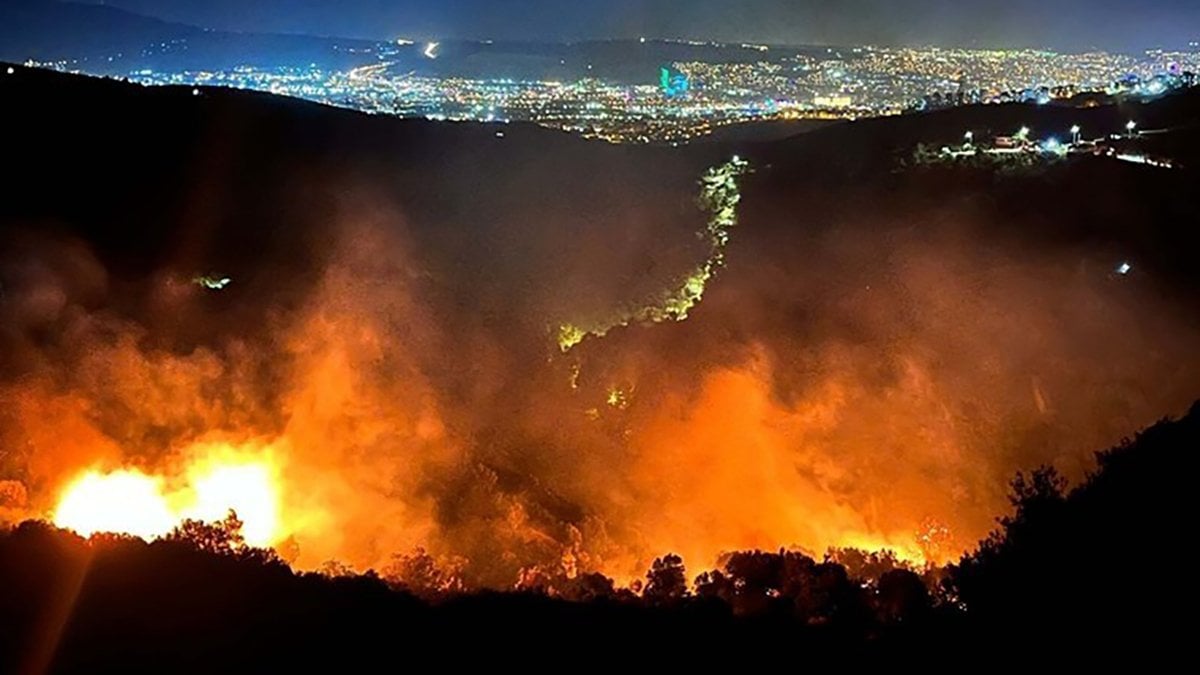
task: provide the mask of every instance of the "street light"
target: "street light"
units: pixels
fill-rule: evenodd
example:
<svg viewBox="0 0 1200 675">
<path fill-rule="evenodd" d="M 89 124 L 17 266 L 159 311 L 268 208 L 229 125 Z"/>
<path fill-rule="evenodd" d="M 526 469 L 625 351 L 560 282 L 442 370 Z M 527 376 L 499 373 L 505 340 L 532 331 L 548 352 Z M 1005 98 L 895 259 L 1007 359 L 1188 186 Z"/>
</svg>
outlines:
<svg viewBox="0 0 1200 675">
<path fill-rule="evenodd" d="M 1070 130 L 1073 140 L 1073 144 L 1078 144 L 1080 140 L 1081 127 L 1078 125 L 1073 125 Z"/>
<path fill-rule="evenodd" d="M 1129 136 L 1132 137 L 1137 127 L 1137 123 L 1131 119 L 1126 125 L 1126 129 Z"/>
</svg>

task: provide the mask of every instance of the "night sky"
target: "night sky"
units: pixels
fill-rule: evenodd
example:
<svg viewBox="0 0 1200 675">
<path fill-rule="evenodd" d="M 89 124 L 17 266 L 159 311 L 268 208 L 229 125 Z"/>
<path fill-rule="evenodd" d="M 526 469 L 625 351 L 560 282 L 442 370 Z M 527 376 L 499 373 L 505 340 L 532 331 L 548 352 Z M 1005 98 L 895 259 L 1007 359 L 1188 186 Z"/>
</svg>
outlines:
<svg viewBox="0 0 1200 675">
<path fill-rule="evenodd" d="M 288 32 L 378 38 L 409 36 L 417 38 L 465 37 L 569 40 L 591 38 L 652 36 L 821 44 L 937 44 L 975 46 L 1044 46 L 1062 49 L 1095 47 L 1129 50 L 1160 46 L 1177 47 L 1200 38 L 1200 0 L 804 0 L 106 0 L 106 4 L 172 20 L 223 29 Z"/>
</svg>

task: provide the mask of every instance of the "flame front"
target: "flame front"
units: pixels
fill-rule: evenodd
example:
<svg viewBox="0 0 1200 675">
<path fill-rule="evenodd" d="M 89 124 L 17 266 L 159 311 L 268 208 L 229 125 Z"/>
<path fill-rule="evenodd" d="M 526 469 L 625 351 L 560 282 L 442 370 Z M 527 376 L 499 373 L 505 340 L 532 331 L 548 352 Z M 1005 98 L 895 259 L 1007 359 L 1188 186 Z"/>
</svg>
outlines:
<svg viewBox="0 0 1200 675">
<path fill-rule="evenodd" d="M 197 474 L 194 478 L 195 501 L 182 515 L 189 519 L 205 521 L 221 520 L 232 509 L 243 523 L 242 533 L 247 543 L 256 546 L 267 546 L 277 542 L 281 538 L 277 494 L 269 468 L 263 464 L 246 464 L 242 465 L 219 465 Z"/>
<path fill-rule="evenodd" d="M 88 470 L 71 482 L 64 491 L 53 514 L 53 522 L 58 526 L 88 536 L 98 533 L 120 533 L 150 539 L 166 535 L 185 520 L 219 521 L 233 511 L 243 523 L 242 533 L 247 543 L 254 546 L 271 546 L 287 536 L 281 520 L 277 472 L 268 460 L 230 458 L 217 453 L 191 461 L 185 468 L 181 483 L 168 476 L 150 475 L 136 469 L 121 469 L 113 471 Z"/>
<path fill-rule="evenodd" d="M 73 530 L 84 536 L 105 532 L 128 534 L 148 539 L 166 534 L 175 524 L 176 520 L 163 494 L 160 480 L 135 470 L 121 470 L 109 473 L 90 471 L 83 474 L 67 488 L 54 513 L 54 523 L 60 527 Z"/>
</svg>

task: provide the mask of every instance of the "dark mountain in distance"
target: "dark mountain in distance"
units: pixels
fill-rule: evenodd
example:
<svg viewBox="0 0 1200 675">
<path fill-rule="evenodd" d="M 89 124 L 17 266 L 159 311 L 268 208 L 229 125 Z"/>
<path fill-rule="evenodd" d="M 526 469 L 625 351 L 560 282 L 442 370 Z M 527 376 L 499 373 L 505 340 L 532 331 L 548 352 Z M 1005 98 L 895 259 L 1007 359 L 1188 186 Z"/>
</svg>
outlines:
<svg viewBox="0 0 1200 675">
<path fill-rule="evenodd" d="M 119 54 L 135 55 L 151 45 L 194 37 L 204 31 L 196 27 L 162 21 L 104 5 L 36 0 L 9 0 L 0 7 L 0 50 L 4 59 L 19 62 L 29 59 L 44 61 L 57 61 L 61 59 L 98 59 Z"/>
<path fill-rule="evenodd" d="M 458 38 L 565 41 L 614 38 L 675 37 L 732 42 L 930 45 L 1007 49 L 1024 47 L 1079 50 L 1122 49 L 1136 52 L 1155 47 L 1180 47 L 1197 38 L 1198 8 L 1188 1 L 1146 3 L 1135 0 L 1062 0 L 1050 6 L 1036 0 L 1012 0 L 1004 4 L 967 2 L 952 5 L 944 0 L 855 0 L 850 4 L 810 0 L 739 0 L 735 3 L 680 0 L 577 0 L 568 6 L 553 0 L 510 0 L 501 4 L 488 0 L 455 0 L 453 4 L 365 0 L 346 0 L 335 5 L 291 0 L 256 0 L 251 11 L 241 12 L 242 0 L 94 0 L 212 28 L 331 34 L 386 39 L 397 31 L 410 31 L 421 39 Z"/>
<path fill-rule="evenodd" d="M 483 79 L 510 79 L 570 81 L 586 78 L 599 78 L 622 84 L 657 84 L 660 67 L 677 62 L 699 62 L 733 64 L 746 64 L 800 55 L 818 55 L 835 48 L 811 46 L 762 46 L 658 40 L 615 39 L 571 42 L 470 41 L 450 40 L 439 42 L 438 59 L 426 59 L 422 53 L 427 43 L 417 43 L 413 48 L 403 49 L 388 61 L 398 58 L 394 71 L 430 75 L 469 77 Z"/>
<path fill-rule="evenodd" d="M 775 120 L 736 124 L 720 127 L 714 130 L 712 134 L 701 138 L 693 142 L 731 146 L 738 146 L 757 143 L 768 143 L 785 139 L 846 122 L 842 120 L 800 119 L 798 120 Z"/>
<path fill-rule="evenodd" d="M 375 61 L 373 51 L 378 43 L 349 39 L 343 40 L 297 35 L 233 33 L 162 21 L 108 6 L 47 0 L 13 0 L 0 5 L 0 58 L 17 62 L 29 60 L 50 63 L 63 63 L 68 70 L 78 70 L 94 74 L 123 75 L 140 69 L 209 70 L 229 69 L 242 65 L 259 65 L 265 67 L 308 67 L 312 65 L 329 69 L 346 69 Z"/>
<path fill-rule="evenodd" d="M 0 7 L 0 60 L 64 63 L 68 70 L 79 70 L 91 74 L 122 75 L 145 69 L 169 72 L 226 70 L 247 65 L 263 68 L 319 68 L 327 70 L 345 70 L 386 60 L 395 72 L 429 76 L 532 80 L 572 80 L 589 77 L 600 77 L 622 83 L 656 83 L 660 66 L 681 60 L 748 64 L 764 58 L 758 47 L 653 40 L 598 40 L 569 43 L 475 40 L 439 40 L 435 59 L 424 55 L 428 42 L 383 42 L 327 36 L 228 32 L 166 22 L 106 6 L 48 0 L 13 0 Z M 775 54 L 817 53 L 826 50 L 822 47 L 777 47 Z"/>
</svg>

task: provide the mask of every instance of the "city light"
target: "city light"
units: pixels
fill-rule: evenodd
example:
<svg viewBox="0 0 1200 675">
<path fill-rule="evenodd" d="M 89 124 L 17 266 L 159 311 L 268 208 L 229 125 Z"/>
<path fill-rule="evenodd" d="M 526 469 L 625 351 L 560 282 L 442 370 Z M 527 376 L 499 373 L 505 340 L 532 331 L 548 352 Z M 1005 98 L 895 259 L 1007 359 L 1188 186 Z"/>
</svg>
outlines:
<svg viewBox="0 0 1200 675">
<path fill-rule="evenodd" d="M 1066 155 L 1067 149 L 1057 137 L 1050 137 L 1043 142 L 1042 147 L 1043 152 L 1054 155 Z"/>
<path fill-rule="evenodd" d="M 210 71 L 135 70 L 126 76 L 135 83 L 259 90 L 377 114 L 434 120 L 528 122 L 608 142 L 686 144 L 732 125 L 765 120 L 857 119 L 954 106 L 1065 99 L 1087 91 L 1145 96 L 1150 84 L 1157 81 L 1172 89 L 1189 86 L 1193 81 L 1183 75 L 1200 71 L 1200 52 L 1156 52 L 1135 56 L 1108 53 L 1064 54 L 1033 50 L 857 47 L 845 54 L 833 49 L 802 53 L 744 45 L 650 39 L 644 35 L 629 44 L 678 43 L 710 50 L 691 59 L 648 65 L 642 78 L 623 83 L 595 76 L 601 67 L 582 58 L 557 60 L 565 75 L 549 80 L 454 74 L 457 61 L 434 41 L 422 43 L 419 54 L 447 65 L 439 74 L 421 74 L 399 66 L 411 41 L 401 38 L 363 50 L 363 64 L 344 70 L 326 70 L 313 66 L 266 67 L 246 66 Z M 69 71 L 83 64 L 64 61 L 30 64 Z M 964 143 L 974 146 L 978 141 L 973 131 Z M 1016 136 L 1019 143 L 1030 141 L 1028 132 Z M 739 53 L 726 57 L 724 49 Z"/>
</svg>

